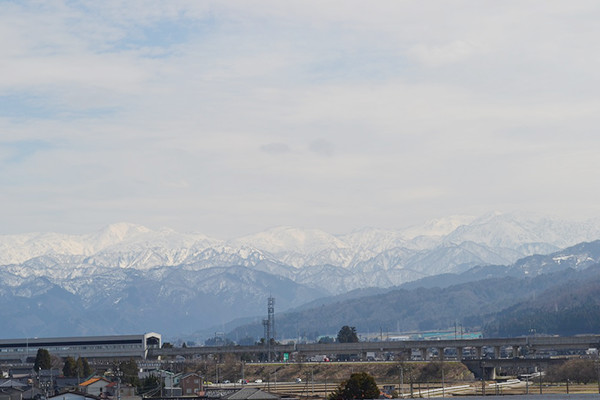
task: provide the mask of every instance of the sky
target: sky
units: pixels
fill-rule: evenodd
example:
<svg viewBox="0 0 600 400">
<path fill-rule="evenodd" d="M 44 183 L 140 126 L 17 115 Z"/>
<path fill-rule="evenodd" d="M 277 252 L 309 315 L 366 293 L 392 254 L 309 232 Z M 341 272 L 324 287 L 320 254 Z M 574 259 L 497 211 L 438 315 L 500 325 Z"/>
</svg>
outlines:
<svg viewBox="0 0 600 400">
<path fill-rule="evenodd" d="M 491 211 L 536 211 L 575 220 L 600 216 L 600 191 L 598 167 L 600 112 L 600 4 L 596 1 L 507 0 L 437 1 L 280 1 L 20 1 L 0 1 L 0 235 L 33 232 L 85 233 L 121 221 L 230 238 L 282 225 L 322 229 L 331 233 L 344 233 L 364 227 L 397 229 L 443 216 L 459 214 L 478 215 Z"/>
</svg>

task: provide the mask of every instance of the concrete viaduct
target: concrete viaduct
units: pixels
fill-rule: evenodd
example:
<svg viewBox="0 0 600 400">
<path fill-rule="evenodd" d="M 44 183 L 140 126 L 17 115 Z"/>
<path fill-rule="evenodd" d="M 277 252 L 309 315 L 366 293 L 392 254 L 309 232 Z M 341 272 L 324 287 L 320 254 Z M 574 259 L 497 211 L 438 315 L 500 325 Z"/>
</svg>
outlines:
<svg viewBox="0 0 600 400">
<path fill-rule="evenodd" d="M 221 357 L 226 354 L 234 354 L 240 357 L 244 354 L 248 355 L 271 354 L 273 360 L 282 360 L 283 354 L 287 353 L 293 356 L 296 361 L 305 361 L 315 355 L 337 355 L 352 354 L 363 360 L 367 360 L 367 353 L 384 354 L 393 354 L 395 359 L 411 360 L 411 355 L 418 351 L 422 359 L 426 360 L 433 349 L 437 351 L 438 359 L 443 359 L 446 349 L 454 349 L 457 360 L 461 361 L 466 358 L 475 360 L 488 359 L 517 358 L 526 353 L 529 357 L 538 355 L 545 351 L 554 351 L 567 350 L 580 351 L 592 348 L 600 349 L 600 335 L 582 335 L 567 337 L 537 337 L 470 339 L 442 340 L 421 340 L 339 343 L 270 345 L 209 347 L 198 347 L 153 349 L 149 350 L 149 358 L 159 357 L 163 359 L 179 356 L 204 359 L 211 357 Z"/>
</svg>

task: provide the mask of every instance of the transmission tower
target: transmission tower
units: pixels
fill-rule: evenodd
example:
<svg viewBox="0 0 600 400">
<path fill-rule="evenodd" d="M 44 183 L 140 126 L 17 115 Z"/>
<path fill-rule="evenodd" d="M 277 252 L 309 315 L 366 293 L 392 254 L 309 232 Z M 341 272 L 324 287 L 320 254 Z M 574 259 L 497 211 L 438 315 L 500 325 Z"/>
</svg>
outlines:
<svg viewBox="0 0 600 400">
<path fill-rule="evenodd" d="M 268 318 L 263 320 L 262 322 L 264 330 L 265 345 L 267 348 L 268 361 L 271 362 L 271 342 L 274 341 L 275 335 L 275 330 L 274 309 L 275 299 L 272 297 L 268 297 Z"/>
<path fill-rule="evenodd" d="M 269 339 L 273 339 L 276 337 L 275 330 L 275 319 L 274 314 L 275 298 L 269 296 L 268 301 L 268 309 Z"/>
</svg>

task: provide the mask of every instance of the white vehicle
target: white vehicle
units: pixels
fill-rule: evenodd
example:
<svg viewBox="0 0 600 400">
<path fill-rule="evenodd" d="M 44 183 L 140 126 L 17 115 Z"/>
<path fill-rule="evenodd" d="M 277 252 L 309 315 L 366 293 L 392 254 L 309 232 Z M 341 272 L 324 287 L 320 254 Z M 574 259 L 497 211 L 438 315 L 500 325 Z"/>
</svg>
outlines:
<svg viewBox="0 0 600 400">
<path fill-rule="evenodd" d="M 253 382 L 258 383 L 263 383 L 263 380 L 261 379 L 257 379 Z"/>
</svg>

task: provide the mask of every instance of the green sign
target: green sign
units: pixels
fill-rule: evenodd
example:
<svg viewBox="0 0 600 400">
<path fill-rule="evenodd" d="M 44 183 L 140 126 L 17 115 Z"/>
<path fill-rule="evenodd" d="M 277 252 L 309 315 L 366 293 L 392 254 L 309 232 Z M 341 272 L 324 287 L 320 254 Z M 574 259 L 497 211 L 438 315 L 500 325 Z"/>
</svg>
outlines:
<svg viewBox="0 0 600 400">
<path fill-rule="evenodd" d="M 284 353 L 283 356 L 283 361 L 287 362 L 289 359 L 289 353 Z"/>
</svg>

